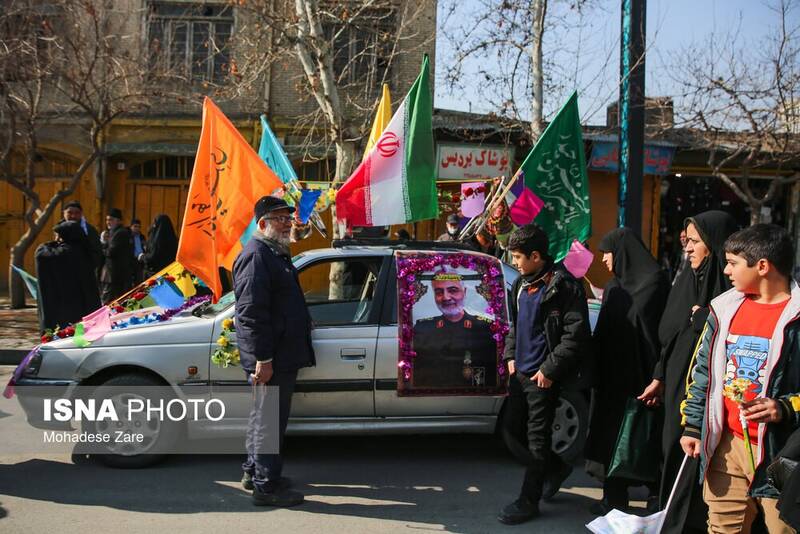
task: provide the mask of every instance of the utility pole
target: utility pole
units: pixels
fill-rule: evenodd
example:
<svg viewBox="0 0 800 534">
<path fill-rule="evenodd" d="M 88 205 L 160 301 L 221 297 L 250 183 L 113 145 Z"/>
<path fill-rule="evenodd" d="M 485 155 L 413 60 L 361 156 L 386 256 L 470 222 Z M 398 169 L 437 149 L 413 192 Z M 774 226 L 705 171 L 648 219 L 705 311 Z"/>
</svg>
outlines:
<svg viewBox="0 0 800 534">
<path fill-rule="evenodd" d="M 645 92 L 646 0 L 621 0 L 621 48 L 620 71 L 620 94 L 618 107 L 619 125 L 619 203 L 618 221 L 619 226 L 629 226 L 637 235 L 641 235 L 642 225 L 642 197 L 644 145 Z"/>
</svg>

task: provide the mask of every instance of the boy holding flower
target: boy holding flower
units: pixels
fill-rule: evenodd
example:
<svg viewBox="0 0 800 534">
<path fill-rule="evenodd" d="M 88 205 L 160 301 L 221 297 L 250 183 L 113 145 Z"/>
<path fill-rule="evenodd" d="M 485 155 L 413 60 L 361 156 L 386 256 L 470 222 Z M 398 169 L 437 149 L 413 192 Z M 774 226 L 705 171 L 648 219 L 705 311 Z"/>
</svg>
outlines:
<svg viewBox="0 0 800 534">
<path fill-rule="evenodd" d="M 701 481 L 704 485 L 703 496 L 709 507 L 709 533 L 749 532 L 760 507 L 770 533 L 794 532 L 780 518 L 776 508 L 778 492 L 767 483 L 766 469 L 794 429 L 800 427 L 800 299 L 800 288 L 791 280 L 793 249 L 788 233 L 778 226 L 758 224 L 733 234 L 725 243 L 727 264 L 725 271 L 734 288 L 711 301 L 709 317 L 696 352 L 686 399 L 681 406 L 685 431 L 680 444 L 687 455 L 701 458 Z"/>
</svg>

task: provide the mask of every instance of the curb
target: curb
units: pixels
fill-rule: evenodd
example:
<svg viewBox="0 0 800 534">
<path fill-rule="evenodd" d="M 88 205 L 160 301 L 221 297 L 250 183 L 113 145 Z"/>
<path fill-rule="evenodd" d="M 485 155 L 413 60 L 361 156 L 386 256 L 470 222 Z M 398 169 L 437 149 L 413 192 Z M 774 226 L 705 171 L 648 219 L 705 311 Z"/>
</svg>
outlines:
<svg viewBox="0 0 800 534">
<path fill-rule="evenodd" d="M 0 365 L 18 365 L 27 354 L 28 354 L 29 350 L 17 349 L 0 349 Z"/>
</svg>

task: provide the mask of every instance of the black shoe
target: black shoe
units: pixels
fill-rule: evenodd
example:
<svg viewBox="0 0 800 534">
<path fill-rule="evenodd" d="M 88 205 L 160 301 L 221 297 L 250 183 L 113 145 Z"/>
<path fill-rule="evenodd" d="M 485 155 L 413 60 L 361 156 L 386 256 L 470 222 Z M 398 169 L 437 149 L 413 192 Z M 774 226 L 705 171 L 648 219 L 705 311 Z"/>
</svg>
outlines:
<svg viewBox="0 0 800 534">
<path fill-rule="evenodd" d="M 273 492 L 262 492 L 257 489 L 254 489 L 252 497 L 253 504 L 257 506 L 291 507 L 304 503 L 304 497 L 301 493 L 287 489 L 281 490 L 277 490 Z"/>
<path fill-rule="evenodd" d="M 504 524 L 511 525 L 521 524 L 538 516 L 540 512 L 537 504 L 524 497 L 521 497 L 504 508 L 498 516 L 498 521 Z"/>
<path fill-rule="evenodd" d="M 542 498 L 547 501 L 553 498 L 558 492 L 564 481 L 569 477 L 573 470 L 573 466 L 565 463 L 557 471 L 548 475 L 544 480 Z"/>
<path fill-rule="evenodd" d="M 290 478 L 286 477 L 280 477 L 276 483 L 278 491 L 283 490 L 287 490 L 291 488 L 292 486 L 292 482 Z"/>
<path fill-rule="evenodd" d="M 244 472 L 241 482 L 243 488 L 248 491 L 252 491 L 255 487 L 253 480 L 252 474 L 248 472 Z M 287 477 L 280 477 L 274 486 L 276 490 L 283 490 L 291 488 L 292 484 L 291 480 Z"/>
</svg>

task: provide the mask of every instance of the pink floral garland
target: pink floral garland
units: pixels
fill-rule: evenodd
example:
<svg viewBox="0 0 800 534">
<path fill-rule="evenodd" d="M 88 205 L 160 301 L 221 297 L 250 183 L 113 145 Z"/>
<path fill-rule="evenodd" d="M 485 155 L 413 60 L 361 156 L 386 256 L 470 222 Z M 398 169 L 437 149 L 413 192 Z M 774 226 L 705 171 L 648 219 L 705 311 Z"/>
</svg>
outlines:
<svg viewBox="0 0 800 534">
<path fill-rule="evenodd" d="M 437 267 L 448 266 L 452 268 L 464 268 L 477 272 L 481 277 L 481 283 L 477 291 L 489 302 L 485 311 L 495 317 L 490 329 L 497 344 L 497 373 L 502 377 L 507 373 L 502 358 L 505 346 L 505 337 L 509 330 L 506 314 L 505 299 L 506 290 L 501 275 L 502 271 L 498 260 L 490 256 L 464 253 L 406 253 L 398 252 L 397 257 L 397 274 L 400 330 L 399 335 L 399 359 L 398 366 L 404 382 L 409 382 L 412 376 L 413 364 L 416 354 L 413 348 L 413 334 L 412 309 L 426 289 L 417 278 L 420 274 L 434 271 Z"/>
</svg>

